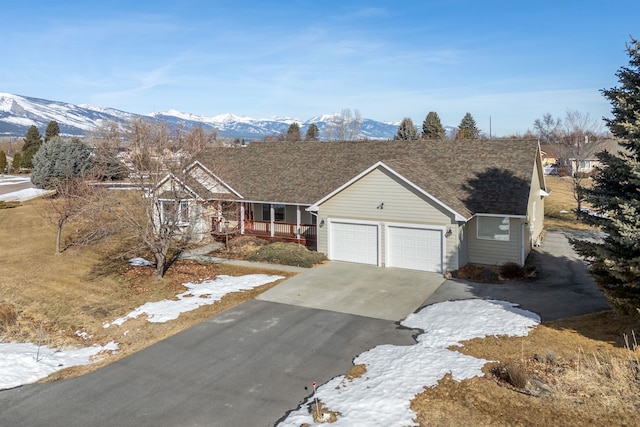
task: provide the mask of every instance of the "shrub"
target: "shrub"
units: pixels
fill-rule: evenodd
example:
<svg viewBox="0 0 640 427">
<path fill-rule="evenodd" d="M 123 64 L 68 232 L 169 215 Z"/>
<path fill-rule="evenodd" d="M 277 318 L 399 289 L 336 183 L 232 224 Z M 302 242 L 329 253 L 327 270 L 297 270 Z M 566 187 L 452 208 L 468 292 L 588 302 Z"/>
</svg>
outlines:
<svg viewBox="0 0 640 427">
<path fill-rule="evenodd" d="M 528 375 L 524 366 L 523 363 L 517 362 L 508 362 L 495 367 L 492 371 L 498 378 L 517 388 L 522 389 L 526 387 L 528 380 Z"/>
<path fill-rule="evenodd" d="M 2 303 L 4 304 L 0 304 L 0 329 L 5 328 L 16 323 L 17 316 L 15 308 L 16 307 L 11 304 Z"/>
<path fill-rule="evenodd" d="M 464 280 L 479 280 L 482 273 L 483 269 L 482 267 L 470 264 L 466 264 L 455 272 L 455 277 Z"/>
<path fill-rule="evenodd" d="M 268 262 L 273 263 L 309 268 L 326 260 L 326 256 L 321 253 L 310 251 L 300 244 L 292 243 L 275 242 L 261 247 L 247 256 L 247 260 L 252 261 Z"/>
<path fill-rule="evenodd" d="M 521 279 L 525 277 L 525 268 L 516 263 L 510 262 L 503 264 L 500 268 L 500 275 L 505 279 L 512 280 Z"/>
</svg>

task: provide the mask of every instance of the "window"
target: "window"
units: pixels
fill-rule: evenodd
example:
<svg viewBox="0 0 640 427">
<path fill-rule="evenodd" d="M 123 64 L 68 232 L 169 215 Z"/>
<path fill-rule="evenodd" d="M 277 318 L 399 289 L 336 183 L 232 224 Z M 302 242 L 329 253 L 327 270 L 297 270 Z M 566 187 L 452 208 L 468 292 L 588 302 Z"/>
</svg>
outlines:
<svg viewBox="0 0 640 427">
<path fill-rule="evenodd" d="M 479 216 L 477 219 L 477 235 L 478 239 L 509 241 L 510 233 L 510 221 L 508 217 L 499 217 Z"/>
<path fill-rule="evenodd" d="M 274 209 L 274 222 L 285 222 L 285 206 L 281 204 L 263 204 L 263 221 L 270 221 L 271 217 L 270 210 L 272 206 Z"/>
<path fill-rule="evenodd" d="M 161 221 L 166 224 L 188 225 L 189 221 L 189 200 L 183 200 L 179 201 L 171 200 L 161 201 Z"/>
</svg>

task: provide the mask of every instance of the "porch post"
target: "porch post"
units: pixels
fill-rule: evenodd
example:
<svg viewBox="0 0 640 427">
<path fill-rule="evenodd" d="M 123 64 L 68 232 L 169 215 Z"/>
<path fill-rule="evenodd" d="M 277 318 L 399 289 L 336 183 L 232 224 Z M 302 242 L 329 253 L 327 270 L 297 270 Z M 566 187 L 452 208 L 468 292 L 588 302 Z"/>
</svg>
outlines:
<svg viewBox="0 0 640 427">
<path fill-rule="evenodd" d="M 275 219 L 275 212 L 274 205 L 272 204 L 270 204 L 270 236 L 273 237 L 274 237 L 274 231 L 275 225 L 274 227 Z"/>
<path fill-rule="evenodd" d="M 244 235 L 245 231 L 245 204 L 242 202 L 240 202 L 240 234 L 243 235 Z"/>
<path fill-rule="evenodd" d="M 217 232 L 222 232 L 222 214 L 219 201 L 215 201 L 215 205 L 217 213 Z"/>
<path fill-rule="evenodd" d="M 298 205 L 296 205 L 296 238 L 299 240 L 301 236 L 301 215 L 300 206 Z"/>
</svg>

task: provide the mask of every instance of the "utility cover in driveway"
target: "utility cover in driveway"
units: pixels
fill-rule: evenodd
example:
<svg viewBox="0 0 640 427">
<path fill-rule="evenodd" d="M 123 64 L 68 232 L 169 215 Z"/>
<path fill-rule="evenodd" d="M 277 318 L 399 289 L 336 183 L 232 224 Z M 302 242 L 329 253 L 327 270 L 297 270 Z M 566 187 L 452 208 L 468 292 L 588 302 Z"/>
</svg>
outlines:
<svg viewBox="0 0 640 427">
<path fill-rule="evenodd" d="M 389 267 L 394 267 L 425 271 L 442 273 L 442 231 L 438 230 L 406 227 L 389 226 L 387 235 L 389 255 L 388 258 Z"/>
<path fill-rule="evenodd" d="M 331 247 L 330 256 L 332 260 L 377 265 L 378 263 L 378 226 L 371 224 L 361 224 L 341 222 L 331 222 L 331 227 L 329 240 Z"/>
</svg>

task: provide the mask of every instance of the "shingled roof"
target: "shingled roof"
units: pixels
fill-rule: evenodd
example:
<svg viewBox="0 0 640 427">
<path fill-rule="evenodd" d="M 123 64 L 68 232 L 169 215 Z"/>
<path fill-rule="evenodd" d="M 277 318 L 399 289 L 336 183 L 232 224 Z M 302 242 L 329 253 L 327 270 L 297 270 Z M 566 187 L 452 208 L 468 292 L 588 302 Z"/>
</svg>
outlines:
<svg viewBox="0 0 640 427">
<path fill-rule="evenodd" d="M 297 142 L 255 142 L 245 147 L 217 148 L 203 157 L 202 162 L 219 177 L 234 188 L 246 200 L 278 203 L 313 204 L 375 164 L 381 162 L 458 213 L 468 218 L 477 213 L 520 215 L 526 214 L 531 179 L 539 144 L 535 141 L 509 140 L 444 140 L 436 141 Z"/>
</svg>

